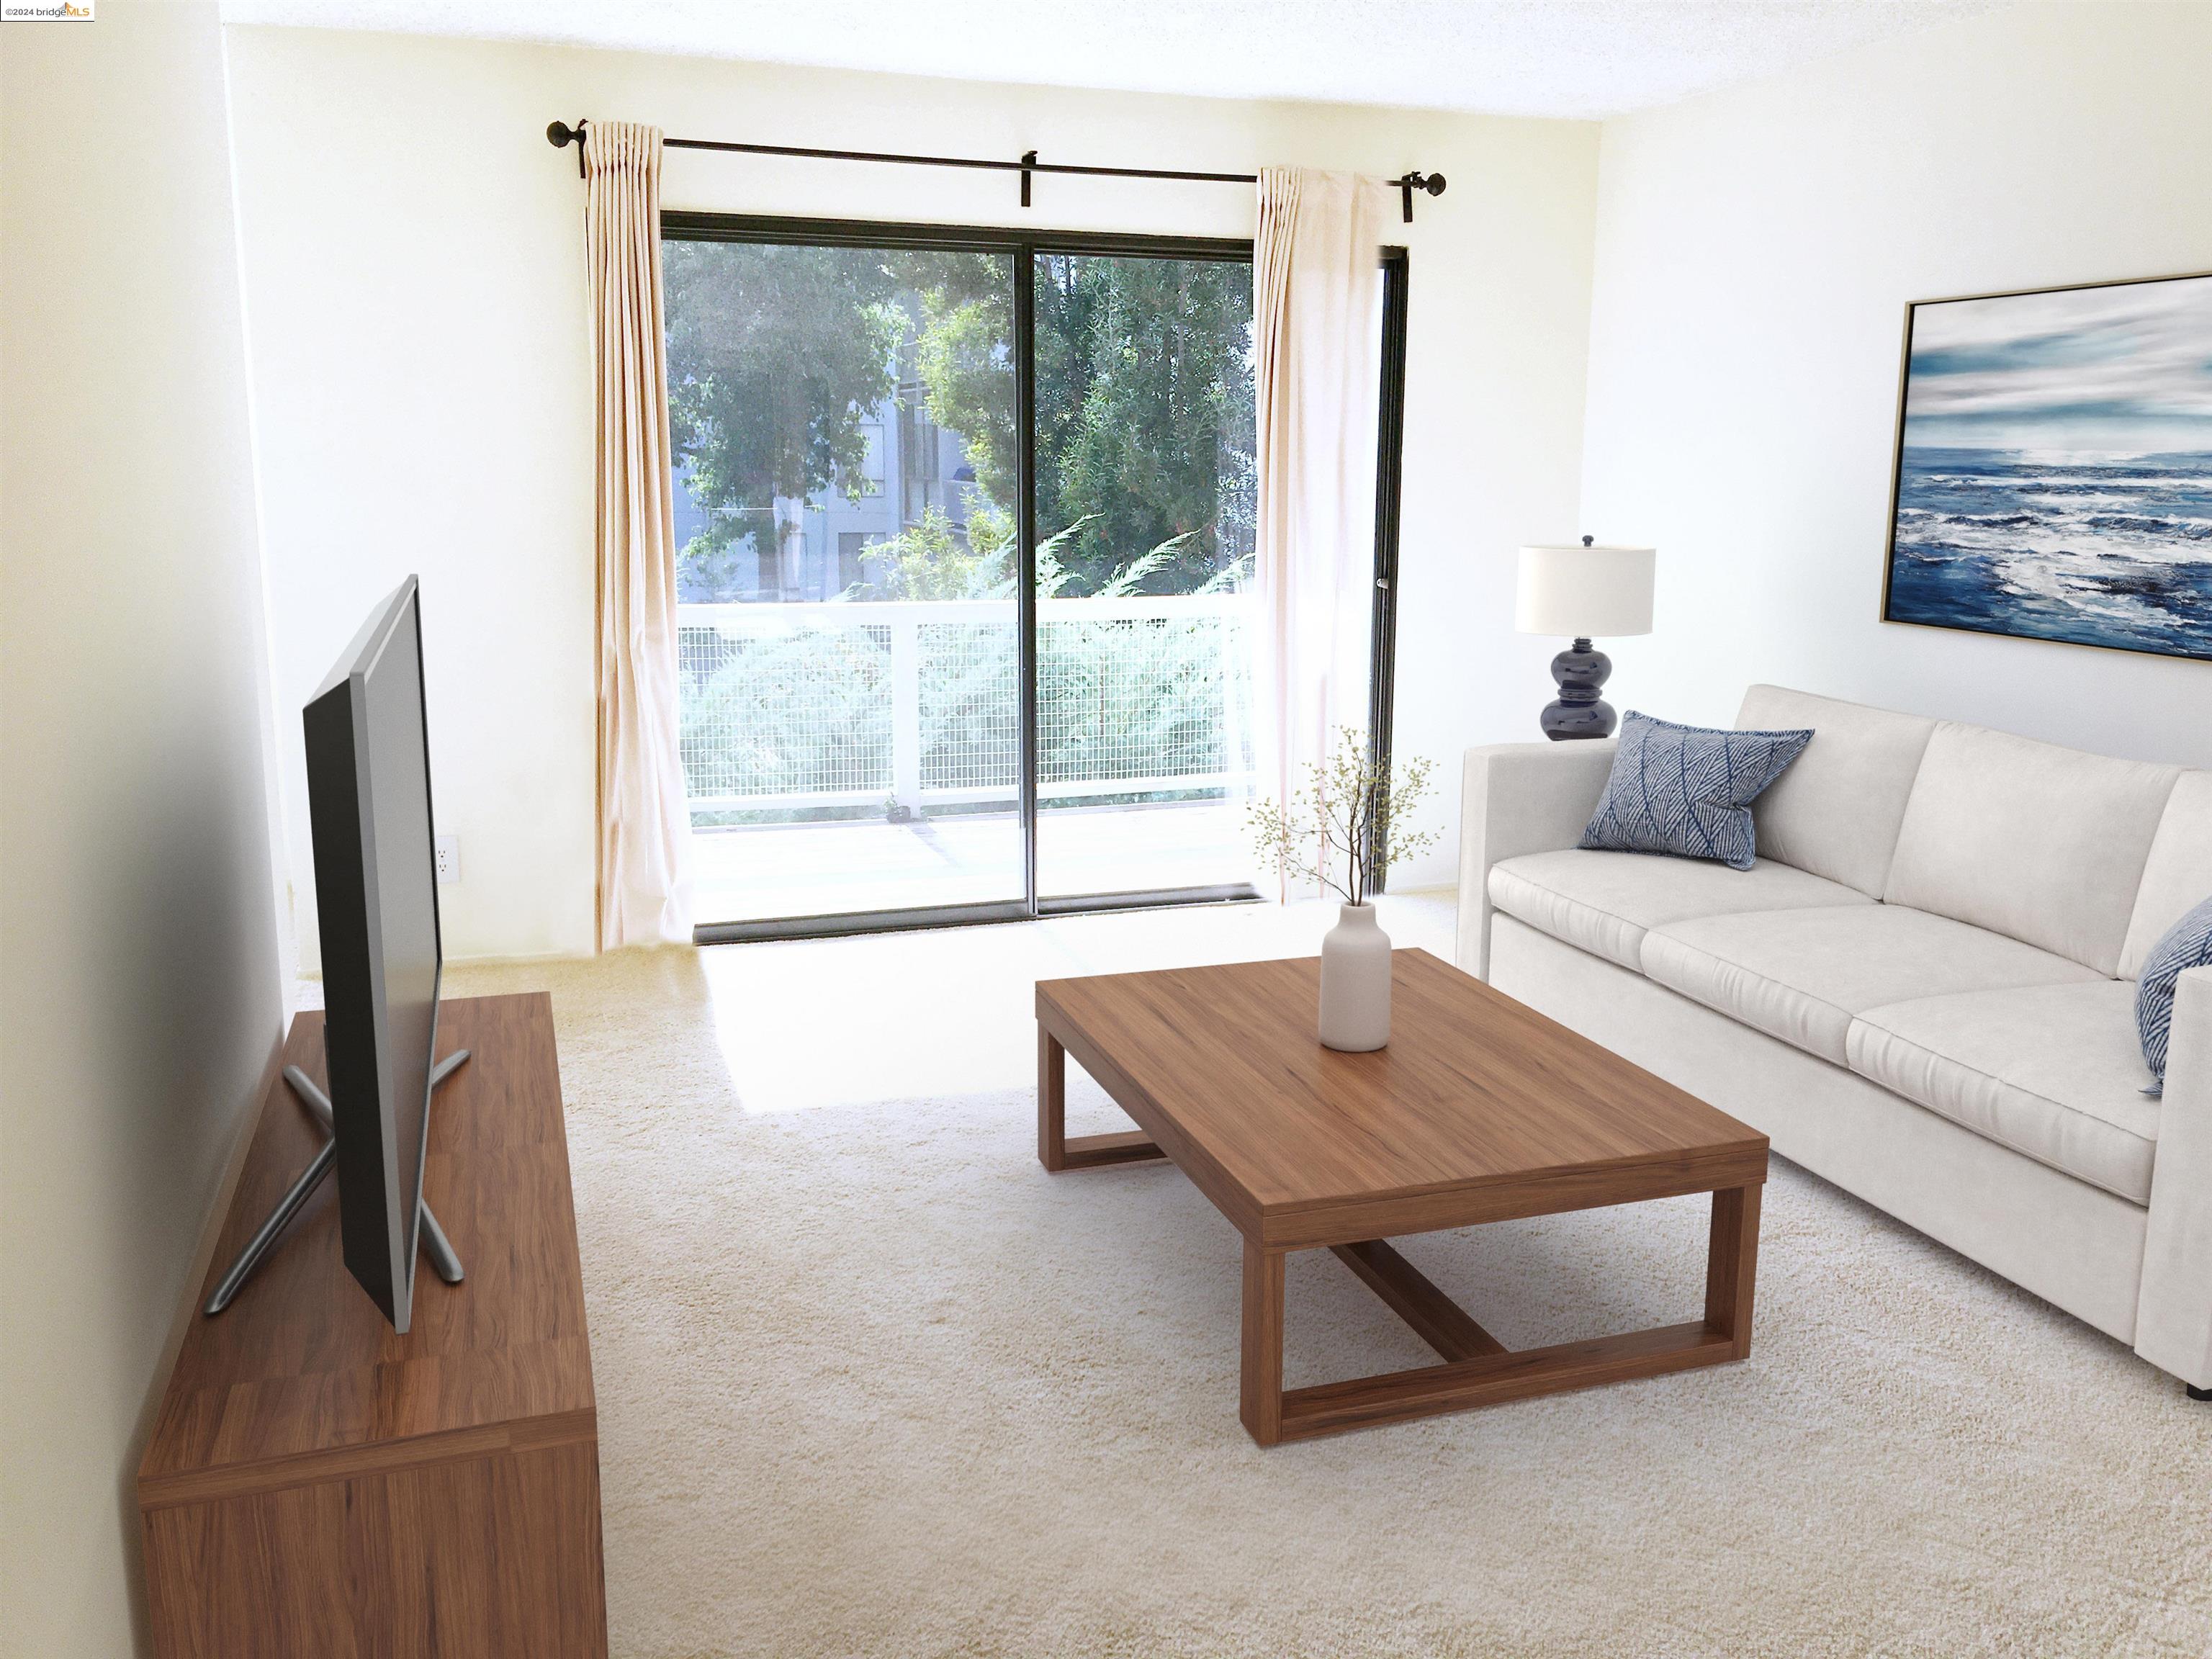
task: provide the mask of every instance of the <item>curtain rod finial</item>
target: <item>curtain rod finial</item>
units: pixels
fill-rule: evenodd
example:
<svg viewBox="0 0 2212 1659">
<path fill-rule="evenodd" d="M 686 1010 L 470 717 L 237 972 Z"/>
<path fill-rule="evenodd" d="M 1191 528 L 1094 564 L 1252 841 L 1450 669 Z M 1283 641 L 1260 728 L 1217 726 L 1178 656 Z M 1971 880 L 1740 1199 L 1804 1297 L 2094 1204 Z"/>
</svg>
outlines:
<svg viewBox="0 0 2212 1659">
<path fill-rule="evenodd" d="M 574 143 L 579 149 L 578 165 L 580 179 L 586 176 L 586 161 L 584 149 L 586 122 L 580 118 L 572 129 L 568 124 L 556 119 L 549 125 L 545 132 L 550 144 L 558 149 Z"/>
</svg>

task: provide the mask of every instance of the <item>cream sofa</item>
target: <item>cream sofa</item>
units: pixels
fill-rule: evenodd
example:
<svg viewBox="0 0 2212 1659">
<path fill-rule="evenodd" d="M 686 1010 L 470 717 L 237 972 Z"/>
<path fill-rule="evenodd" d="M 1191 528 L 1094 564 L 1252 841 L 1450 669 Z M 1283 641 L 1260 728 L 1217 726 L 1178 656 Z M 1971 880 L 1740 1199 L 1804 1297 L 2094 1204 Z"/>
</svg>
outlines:
<svg viewBox="0 0 2212 1659">
<path fill-rule="evenodd" d="M 1755 805 L 1759 860 L 1751 872 L 1673 857 L 1575 850 L 1613 759 L 1613 742 L 1510 744 L 1470 750 L 1466 762 L 1457 952 L 1462 968 L 1758 1127 L 1775 1150 L 2106 1332 L 2197 1390 L 2212 1388 L 2212 968 L 2185 972 L 2177 992 L 2164 1098 L 2148 1097 L 2133 1013 L 2136 974 L 2161 933 L 2212 890 L 2212 773 L 2106 758 L 1980 729 L 1757 685 L 1743 701 L 1738 726 L 1815 730 L 1800 760 Z"/>
</svg>

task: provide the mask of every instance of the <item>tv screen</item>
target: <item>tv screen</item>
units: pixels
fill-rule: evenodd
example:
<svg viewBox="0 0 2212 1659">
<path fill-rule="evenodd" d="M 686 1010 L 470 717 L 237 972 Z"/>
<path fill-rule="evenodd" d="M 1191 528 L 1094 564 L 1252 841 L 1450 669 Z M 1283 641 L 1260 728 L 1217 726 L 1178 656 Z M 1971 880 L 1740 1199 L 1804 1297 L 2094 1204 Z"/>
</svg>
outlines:
<svg viewBox="0 0 2212 1659">
<path fill-rule="evenodd" d="M 441 954 L 416 578 L 411 576 L 370 617 L 304 710 L 311 822 L 325 990 L 326 1063 L 335 1131 L 342 1243 L 346 1266 L 399 1333 L 409 1329 L 437 1024 Z"/>
</svg>

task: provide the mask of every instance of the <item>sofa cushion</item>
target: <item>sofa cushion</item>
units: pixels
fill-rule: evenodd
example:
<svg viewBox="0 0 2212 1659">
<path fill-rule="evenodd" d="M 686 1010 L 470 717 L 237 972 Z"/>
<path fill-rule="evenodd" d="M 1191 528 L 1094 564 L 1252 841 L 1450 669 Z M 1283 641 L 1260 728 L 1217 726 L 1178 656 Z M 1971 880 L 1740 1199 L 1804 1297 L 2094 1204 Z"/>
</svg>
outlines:
<svg viewBox="0 0 2212 1659">
<path fill-rule="evenodd" d="M 1739 871 L 1749 871 L 1755 860 L 1755 825 L 1748 806 L 1797 757 L 1813 735 L 1809 731 L 1729 731 L 1677 724 L 1631 711 L 1625 715 L 1607 785 L 1578 844 L 1584 849 L 1638 852 L 1719 860 Z"/>
<path fill-rule="evenodd" d="M 2139 1205 L 2148 1203 L 2160 1107 L 2138 1091 L 2149 1078 L 2136 1048 L 2130 984 L 2106 981 L 1971 992 L 1899 1003 L 1864 1011 L 1850 1027 L 1848 1050 L 1851 1069 L 1966 1127 Z"/>
<path fill-rule="evenodd" d="M 1648 977 L 1838 1065 L 1845 1063 L 1851 1018 L 1868 1008 L 1964 991 L 2090 981 L 2099 977 L 2078 963 L 1952 919 L 1892 904 L 1869 904 L 1705 917 L 1652 928 L 1643 940 L 1642 967 Z"/>
<path fill-rule="evenodd" d="M 1953 722 L 1942 722 L 1930 738 L 1905 811 L 1884 896 L 1891 903 L 1933 912 L 1997 932 L 2088 965 L 2109 978 L 2116 973 L 2150 848 L 2180 769 L 2108 758 Z"/>
<path fill-rule="evenodd" d="M 2148 854 L 2118 967 L 2121 978 L 2137 978 L 2150 951 L 2178 920 L 2212 890 L 2212 772 L 2194 769 L 2182 772 L 2166 804 Z"/>
<path fill-rule="evenodd" d="M 1760 854 L 1844 884 L 1875 898 L 1882 895 L 1913 782 L 1936 720 L 1768 685 L 1753 685 L 1747 693 L 1735 722 L 1739 727 L 1808 727 L 1814 736 L 1795 765 L 1759 798 L 1753 808 Z"/>
<path fill-rule="evenodd" d="M 1693 917 L 1744 911 L 1872 904 L 1863 894 L 1790 866 L 1760 860 L 1747 872 L 1711 862 L 1625 853 L 1570 849 L 1524 855 L 1502 861 L 1488 872 L 1488 894 L 1494 907 L 1556 938 L 1632 969 L 1639 969 L 1644 934 L 1652 927 Z"/>
</svg>

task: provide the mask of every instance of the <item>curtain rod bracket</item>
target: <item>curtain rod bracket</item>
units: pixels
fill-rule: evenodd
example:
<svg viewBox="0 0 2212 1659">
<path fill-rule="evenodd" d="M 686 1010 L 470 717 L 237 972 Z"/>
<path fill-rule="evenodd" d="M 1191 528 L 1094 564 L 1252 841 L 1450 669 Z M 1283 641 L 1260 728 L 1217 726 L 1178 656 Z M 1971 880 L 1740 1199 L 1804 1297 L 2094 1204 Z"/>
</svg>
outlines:
<svg viewBox="0 0 2212 1659">
<path fill-rule="evenodd" d="M 1401 193 L 1403 222 L 1409 224 L 1413 221 L 1413 195 L 1415 190 L 1423 191 L 1432 198 L 1441 196 L 1446 189 L 1446 179 L 1442 174 L 1433 173 L 1425 175 L 1418 171 L 1410 171 L 1400 178 L 1389 182 L 1400 189 Z"/>
<path fill-rule="evenodd" d="M 1025 208 L 1031 206 L 1031 184 L 1034 169 L 1037 162 L 1038 152 L 1034 148 L 1024 152 L 1021 159 L 1020 204 Z"/>
</svg>

